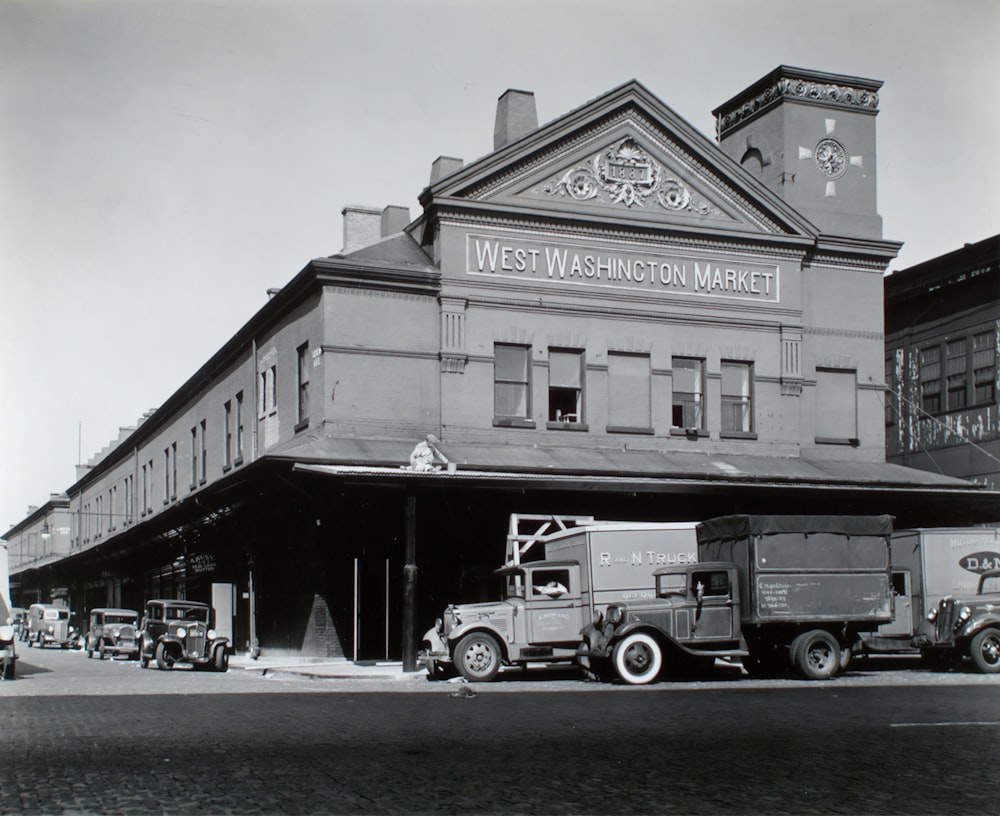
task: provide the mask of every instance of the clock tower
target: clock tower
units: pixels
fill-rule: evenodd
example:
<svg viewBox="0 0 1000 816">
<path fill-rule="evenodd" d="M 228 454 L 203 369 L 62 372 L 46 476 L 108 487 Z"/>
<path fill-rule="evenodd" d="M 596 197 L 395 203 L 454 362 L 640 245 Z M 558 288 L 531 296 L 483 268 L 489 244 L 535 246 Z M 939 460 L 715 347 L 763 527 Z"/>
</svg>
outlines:
<svg viewBox="0 0 1000 816">
<path fill-rule="evenodd" d="M 881 81 L 781 66 L 713 111 L 720 148 L 805 216 L 824 234 L 867 239 L 882 239 L 882 222 L 876 208 L 876 121 Z"/>
</svg>

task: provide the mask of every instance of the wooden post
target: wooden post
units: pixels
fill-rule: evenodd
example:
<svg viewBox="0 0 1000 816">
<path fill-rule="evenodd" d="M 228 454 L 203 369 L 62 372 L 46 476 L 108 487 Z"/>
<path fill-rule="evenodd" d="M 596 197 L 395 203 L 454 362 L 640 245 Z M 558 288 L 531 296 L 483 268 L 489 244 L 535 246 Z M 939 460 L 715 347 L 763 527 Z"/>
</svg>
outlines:
<svg viewBox="0 0 1000 816">
<path fill-rule="evenodd" d="M 416 660 L 417 652 L 417 644 L 415 627 L 416 611 L 417 576 L 416 551 L 416 496 L 409 490 L 406 496 L 405 521 L 405 562 L 403 570 L 403 607 L 402 632 L 403 670 L 407 672 L 415 672 L 417 668 Z"/>
</svg>

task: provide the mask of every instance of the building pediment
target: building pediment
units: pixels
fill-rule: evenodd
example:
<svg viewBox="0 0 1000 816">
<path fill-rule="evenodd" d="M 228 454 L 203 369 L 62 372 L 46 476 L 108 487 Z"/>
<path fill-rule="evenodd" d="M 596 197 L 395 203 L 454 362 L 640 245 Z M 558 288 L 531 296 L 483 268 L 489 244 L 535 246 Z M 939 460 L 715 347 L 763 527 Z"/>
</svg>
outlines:
<svg viewBox="0 0 1000 816">
<path fill-rule="evenodd" d="M 507 210 L 521 218 L 534 214 L 543 218 L 557 215 L 587 221 L 631 221 L 646 229 L 679 228 L 771 236 L 815 237 L 816 228 L 634 80 L 432 184 L 421 196 L 425 210 L 465 202 L 493 211 Z"/>
</svg>

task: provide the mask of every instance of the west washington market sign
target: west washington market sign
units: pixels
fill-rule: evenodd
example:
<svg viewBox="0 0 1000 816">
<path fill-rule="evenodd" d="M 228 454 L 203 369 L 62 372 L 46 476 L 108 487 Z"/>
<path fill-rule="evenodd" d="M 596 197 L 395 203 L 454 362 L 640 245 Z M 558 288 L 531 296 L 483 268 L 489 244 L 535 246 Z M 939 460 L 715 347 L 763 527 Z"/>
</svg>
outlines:
<svg viewBox="0 0 1000 816">
<path fill-rule="evenodd" d="M 470 234 L 467 238 L 467 261 L 469 274 L 602 286 L 623 287 L 630 289 L 736 298 L 772 302 L 779 302 L 779 272 L 777 266 L 707 258 L 688 257 L 673 253 L 666 255 L 624 250 L 602 251 L 571 245 L 496 238 Z"/>
</svg>

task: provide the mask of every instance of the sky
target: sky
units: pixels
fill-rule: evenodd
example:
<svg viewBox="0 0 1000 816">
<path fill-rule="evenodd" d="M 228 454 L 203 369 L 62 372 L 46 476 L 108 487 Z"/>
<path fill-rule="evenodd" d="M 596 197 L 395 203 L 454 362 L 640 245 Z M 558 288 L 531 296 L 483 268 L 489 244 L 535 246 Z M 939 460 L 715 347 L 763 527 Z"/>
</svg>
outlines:
<svg viewBox="0 0 1000 816">
<path fill-rule="evenodd" d="M 1000 232 L 1000 4 L 992 0 L 755 0 L 634 0 L 620 5 L 594 0 L 4 0 L 0 4 L 0 464 L 0 534 L 76 480 L 76 468 L 171 395 L 265 303 L 267 288 L 283 286 L 312 259 L 341 251 L 343 206 L 404 205 L 416 216 L 433 160 L 443 154 L 471 161 L 491 152 L 497 98 L 508 88 L 534 91 L 540 124 L 549 121 L 634 78 L 700 131 L 714 140 L 712 110 L 781 64 L 881 80 L 877 154 L 878 207 L 887 239 L 905 242 L 891 269 L 901 269 Z"/>
</svg>

